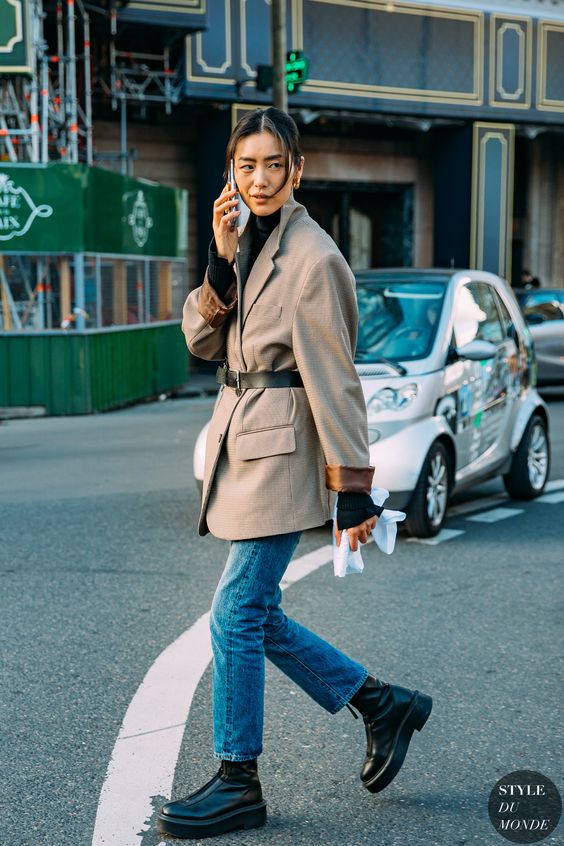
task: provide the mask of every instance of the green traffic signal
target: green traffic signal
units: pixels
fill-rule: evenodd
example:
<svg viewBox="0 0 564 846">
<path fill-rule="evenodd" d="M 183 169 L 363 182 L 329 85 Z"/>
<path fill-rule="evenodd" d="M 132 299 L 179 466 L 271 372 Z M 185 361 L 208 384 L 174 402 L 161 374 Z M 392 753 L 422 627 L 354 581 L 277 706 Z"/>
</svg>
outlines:
<svg viewBox="0 0 564 846">
<path fill-rule="evenodd" d="M 309 59 L 305 57 L 302 51 L 289 51 L 287 54 L 287 60 L 285 66 L 285 77 L 288 93 L 298 92 L 300 85 L 307 81 L 309 72 Z"/>
</svg>

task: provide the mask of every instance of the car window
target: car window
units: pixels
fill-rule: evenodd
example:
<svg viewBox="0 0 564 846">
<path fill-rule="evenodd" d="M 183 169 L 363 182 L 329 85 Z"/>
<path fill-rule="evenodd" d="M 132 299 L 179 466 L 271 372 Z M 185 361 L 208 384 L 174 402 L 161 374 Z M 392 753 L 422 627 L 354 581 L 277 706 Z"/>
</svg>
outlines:
<svg viewBox="0 0 564 846">
<path fill-rule="evenodd" d="M 493 292 L 489 285 L 482 283 L 470 283 L 458 289 L 455 300 L 454 311 L 454 330 L 457 347 L 463 346 L 473 340 L 486 340 L 496 344 L 503 340 L 504 334 L 496 306 Z"/>
<path fill-rule="evenodd" d="M 505 303 L 500 295 L 496 293 L 495 298 L 498 309 L 501 315 L 506 337 L 511 337 L 513 332 L 513 321 L 509 311 Z"/>
</svg>

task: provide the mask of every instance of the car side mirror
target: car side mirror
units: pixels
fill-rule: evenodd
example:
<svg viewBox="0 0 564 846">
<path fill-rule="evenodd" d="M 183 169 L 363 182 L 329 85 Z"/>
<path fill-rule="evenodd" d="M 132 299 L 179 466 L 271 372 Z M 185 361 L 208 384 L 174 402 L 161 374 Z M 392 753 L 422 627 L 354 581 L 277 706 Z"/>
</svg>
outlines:
<svg viewBox="0 0 564 846">
<path fill-rule="evenodd" d="M 464 345 L 456 348 L 457 357 L 473 361 L 479 361 L 494 358 L 497 351 L 495 345 L 488 341 L 480 340 L 475 339 Z"/>
</svg>

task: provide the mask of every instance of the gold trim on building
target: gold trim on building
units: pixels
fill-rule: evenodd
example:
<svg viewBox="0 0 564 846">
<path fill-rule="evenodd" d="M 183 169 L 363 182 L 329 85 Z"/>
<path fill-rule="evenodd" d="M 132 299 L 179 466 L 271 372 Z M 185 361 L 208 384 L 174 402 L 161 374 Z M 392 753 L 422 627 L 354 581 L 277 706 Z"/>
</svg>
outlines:
<svg viewBox="0 0 564 846">
<path fill-rule="evenodd" d="M 241 119 L 242 115 L 237 115 L 237 111 L 245 111 L 254 110 L 262 107 L 258 104 L 233 103 L 231 106 L 231 130 L 233 130 L 240 119 Z"/>
<path fill-rule="evenodd" d="M 225 70 L 233 64 L 231 13 L 231 5 L 230 0 L 224 0 L 225 24 L 225 53 L 226 59 L 221 67 L 213 67 L 208 65 L 203 58 L 202 51 L 202 32 L 186 36 L 186 80 L 190 82 L 225 85 L 237 83 L 234 77 L 221 76 L 220 78 L 212 76 L 198 76 L 193 73 L 192 58 L 192 43 L 191 39 L 195 39 L 196 53 L 196 62 L 205 71 L 211 74 L 224 74 Z"/>
<path fill-rule="evenodd" d="M 328 93 L 346 96 L 375 97 L 383 99 L 409 100 L 417 102 L 433 102 L 451 104 L 462 104 L 483 105 L 483 45 L 484 15 L 481 11 L 469 9 L 462 10 L 451 7 L 440 7 L 428 5 L 417 5 L 401 2 L 388 2 L 388 0 L 295 0 L 301 6 L 300 13 L 303 28 L 303 3 L 307 2 L 358 8 L 370 11 L 385 11 L 391 14 L 407 14 L 425 17 L 434 17 L 466 21 L 474 25 L 474 45 L 473 92 L 459 92 L 430 90 L 334 81 L 311 78 L 301 86 L 302 92 Z"/>
<path fill-rule="evenodd" d="M 539 19 L 537 26 L 537 97 L 536 108 L 540 110 L 561 112 L 564 111 L 564 99 L 550 99 L 546 97 L 547 69 L 547 36 L 548 32 L 556 32 L 564 35 L 564 23 Z"/>
<path fill-rule="evenodd" d="M 169 11 L 180 14 L 198 14 L 203 15 L 206 11 L 206 0 L 167 0 L 161 3 L 150 3 L 143 0 L 136 0 L 127 4 L 127 8 L 136 8 L 140 10 Z"/>
<path fill-rule="evenodd" d="M 484 247 L 485 189 L 485 165 L 487 144 L 496 140 L 502 148 L 501 171 L 498 261 L 497 275 L 510 280 L 512 259 L 511 252 L 514 174 L 514 142 L 515 128 L 513 124 L 503 124 L 475 122 L 473 128 L 472 172 L 471 222 L 470 245 L 470 267 L 483 270 Z"/>
<path fill-rule="evenodd" d="M 495 107 L 529 109 L 531 105 L 532 55 L 532 20 L 525 16 L 496 14 L 492 13 L 490 17 L 489 74 L 489 105 Z M 521 36 L 519 52 L 519 83 L 516 92 L 506 92 L 503 86 L 503 75 L 504 33 L 510 30 L 516 31 Z M 498 30 L 497 25 L 500 21 L 504 22 Z M 522 95 L 524 102 L 516 102 Z M 500 99 L 495 99 L 497 93 Z"/>
<path fill-rule="evenodd" d="M 292 0 L 292 32 L 293 50 L 303 50 L 303 0 Z"/>
</svg>

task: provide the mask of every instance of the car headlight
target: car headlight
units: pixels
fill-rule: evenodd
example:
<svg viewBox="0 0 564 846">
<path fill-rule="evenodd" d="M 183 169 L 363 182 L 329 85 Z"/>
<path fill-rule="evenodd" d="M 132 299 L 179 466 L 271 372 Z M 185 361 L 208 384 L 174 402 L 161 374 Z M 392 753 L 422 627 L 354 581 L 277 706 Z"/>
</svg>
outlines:
<svg viewBox="0 0 564 846">
<path fill-rule="evenodd" d="M 367 404 L 368 417 L 384 410 L 402 410 L 408 406 L 415 398 L 418 392 L 418 385 L 414 382 L 397 389 L 389 387 L 382 388 L 373 395 Z"/>
</svg>

